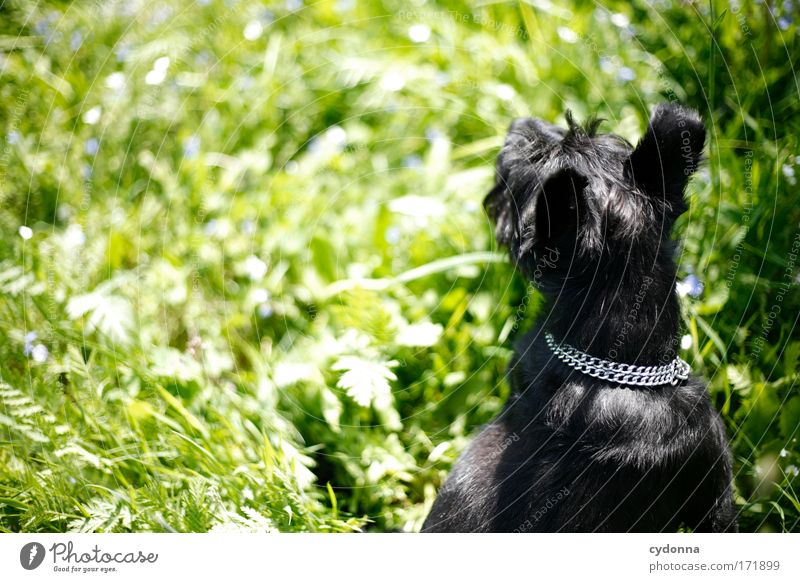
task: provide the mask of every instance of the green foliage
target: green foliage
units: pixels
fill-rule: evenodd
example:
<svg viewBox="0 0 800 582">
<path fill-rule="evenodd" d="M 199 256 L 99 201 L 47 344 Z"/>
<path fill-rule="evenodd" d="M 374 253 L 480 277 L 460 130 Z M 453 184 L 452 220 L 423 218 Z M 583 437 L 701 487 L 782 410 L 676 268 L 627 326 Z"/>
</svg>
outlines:
<svg viewBox="0 0 800 582">
<path fill-rule="evenodd" d="M 559 122 L 564 109 L 606 117 L 605 129 L 636 140 L 654 103 L 677 99 L 698 108 L 709 124 L 708 164 L 691 183 L 691 211 L 681 220 L 680 264 L 706 284 L 702 296 L 685 300 L 687 359 L 705 377 L 732 439 L 742 530 L 773 531 L 800 529 L 798 355 L 800 211 L 795 199 L 800 110 L 796 72 L 798 37 L 794 15 L 764 3 L 575 2 L 567 8 L 540 1 L 483 4 L 323 1 L 309 7 L 216 0 L 164 4 L 11 2 L 0 7 L 0 469 L 0 529 L 6 531 L 417 530 L 451 465 L 478 426 L 497 414 L 508 392 L 503 376 L 511 341 L 530 324 L 540 301 L 497 252 L 480 203 L 492 180 L 493 161 L 511 118 L 528 114 Z"/>
</svg>

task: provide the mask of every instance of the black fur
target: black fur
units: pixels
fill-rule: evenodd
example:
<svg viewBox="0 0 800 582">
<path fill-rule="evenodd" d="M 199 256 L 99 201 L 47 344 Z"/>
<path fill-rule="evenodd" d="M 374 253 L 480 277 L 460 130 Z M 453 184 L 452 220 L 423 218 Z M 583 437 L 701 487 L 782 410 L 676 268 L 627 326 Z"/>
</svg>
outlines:
<svg viewBox="0 0 800 582">
<path fill-rule="evenodd" d="M 631 387 L 591 378 L 560 363 L 544 343 L 543 331 L 548 330 L 559 340 L 600 358 L 640 365 L 661 365 L 675 358 L 681 310 L 675 292 L 674 244 L 669 236 L 675 219 L 686 209 L 683 190 L 700 161 L 706 131 L 697 113 L 676 105 L 661 105 L 654 111 L 646 134 L 636 148 L 616 135 L 597 135 L 598 119 L 579 127 L 568 113 L 566 130 L 536 119 L 515 120 L 497 162 L 497 180 L 484 205 L 495 223 L 497 241 L 508 247 L 514 264 L 542 291 L 548 306 L 538 324 L 518 341 L 508 372 L 512 393 L 502 413 L 481 431 L 457 463 L 440 492 L 422 530 L 430 532 L 674 531 L 683 526 L 699 531 L 735 531 L 737 526 L 731 496 L 731 460 L 722 422 L 711 405 L 703 384 L 695 377 L 676 386 Z"/>
</svg>

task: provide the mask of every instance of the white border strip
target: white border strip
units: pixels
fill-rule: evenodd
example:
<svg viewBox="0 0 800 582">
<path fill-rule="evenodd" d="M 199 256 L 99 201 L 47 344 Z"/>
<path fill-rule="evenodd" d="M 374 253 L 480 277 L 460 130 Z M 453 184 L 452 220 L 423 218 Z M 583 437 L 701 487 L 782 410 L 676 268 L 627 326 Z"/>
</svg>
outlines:
<svg viewBox="0 0 800 582">
<path fill-rule="evenodd" d="M 493 535 L 401 534 L 7 534 L 0 536 L 0 572 L 3 580 L 37 580 L 92 579 L 120 581 L 209 579 L 246 580 L 296 580 L 408 582 L 522 580 L 552 579 L 556 580 L 603 579 L 626 581 L 689 579 L 703 580 L 800 580 L 800 534 L 594 534 L 497 534 Z M 41 561 L 32 571 L 22 567 L 24 560 Z M 30 550 L 37 543 L 46 550 L 42 560 L 40 549 Z"/>
</svg>

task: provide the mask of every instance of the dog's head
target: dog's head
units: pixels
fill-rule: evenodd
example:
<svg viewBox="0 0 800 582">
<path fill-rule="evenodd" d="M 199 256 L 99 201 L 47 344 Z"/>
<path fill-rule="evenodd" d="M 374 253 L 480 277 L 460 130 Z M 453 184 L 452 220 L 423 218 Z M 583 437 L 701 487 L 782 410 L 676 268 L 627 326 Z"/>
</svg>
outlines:
<svg viewBox="0 0 800 582">
<path fill-rule="evenodd" d="M 705 130 L 697 112 L 677 105 L 663 104 L 655 109 L 644 137 L 635 148 L 617 135 L 596 133 L 600 122 L 593 119 L 581 127 L 567 112 L 567 130 L 533 118 L 519 118 L 512 123 L 504 146 L 498 157 L 496 183 L 483 203 L 494 223 L 498 243 L 508 246 L 512 259 L 522 272 L 540 283 L 557 282 L 568 276 L 577 276 L 589 266 L 620 257 L 654 257 L 661 253 L 676 218 L 686 210 L 683 192 L 690 176 L 699 164 L 705 139 Z"/>
</svg>

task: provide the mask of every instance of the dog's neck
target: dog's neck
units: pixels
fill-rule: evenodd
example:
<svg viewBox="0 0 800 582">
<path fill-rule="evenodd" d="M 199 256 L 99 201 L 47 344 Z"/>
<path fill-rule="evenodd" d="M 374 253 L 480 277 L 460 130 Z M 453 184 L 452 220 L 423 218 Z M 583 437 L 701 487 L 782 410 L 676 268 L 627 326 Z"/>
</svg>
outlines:
<svg viewBox="0 0 800 582">
<path fill-rule="evenodd" d="M 680 310 L 675 291 L 676 270 L 672 261 L 666 261 L 649 270 L 632 267 L 606 265 L 578 285 L 565 285 L 559 293 L 549 298 L 547 311 L 539 318 L 543 327 L 548 330 L 559 340 L 596 357 L 622 363 L 641 365 L 655 365 L 668 363 L 676 356 L 680 318 Z"/>
</svg>

